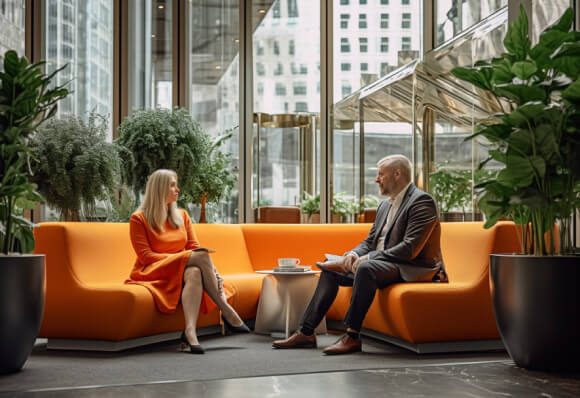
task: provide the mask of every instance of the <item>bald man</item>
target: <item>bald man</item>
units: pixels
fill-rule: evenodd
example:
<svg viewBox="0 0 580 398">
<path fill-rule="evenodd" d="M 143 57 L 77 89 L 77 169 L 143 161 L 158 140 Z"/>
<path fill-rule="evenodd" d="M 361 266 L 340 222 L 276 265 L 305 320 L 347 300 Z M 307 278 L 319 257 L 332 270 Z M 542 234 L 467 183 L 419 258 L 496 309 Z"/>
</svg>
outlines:
<svg viewBox="0 0 580 398">
<path fill-rule="evenodd" d="M 314 330 L 322 320 L 335 299 L 340 286 L 352 286 L 352 294 L 350 306 L 345 318 L 346 334 L 332 345 L 324 349 L 323 353 L 330 355 L 344 354 L 361 351 L 362 347 L 359 333 L 364 319 L 373 300 L 377 289 L 382 289 L 394 283 L 407 282 L 447 282 L 440 246 L 440 227 L 436 204 L 431 196 L 414 186 L 412 182 L 412 164 L 404 155 L 390 155 L 377 162 L 377 176 L 375 181 L 378 185 L 380 194 L 389 197 L 378 206 L 376 219 L 367 238 L 338 260 L 325 262 L 321 265 L 322 271 L 316 290 L 302 319 L 300 329 L 287 339 L 273 341 L 273 347 L 279 349 L 302 348 L 317 348 Z"/>
</svg>

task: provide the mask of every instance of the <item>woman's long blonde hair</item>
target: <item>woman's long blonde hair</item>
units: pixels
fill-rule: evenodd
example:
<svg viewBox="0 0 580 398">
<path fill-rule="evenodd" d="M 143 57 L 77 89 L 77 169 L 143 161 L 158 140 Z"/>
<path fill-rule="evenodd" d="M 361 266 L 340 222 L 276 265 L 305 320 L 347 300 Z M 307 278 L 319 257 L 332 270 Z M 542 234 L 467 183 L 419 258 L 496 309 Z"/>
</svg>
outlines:
<svg viewBox="0 0 580 398">
<path fill-rule="evenodd" d="M 166 169 L 159 169 L 152 173 L 148 178 L 146 186 L 144 198 L 139 208 L 144 213 L 144 217 L 152 228 L 158 231 L 164 231 L 165 224 L 168 219 L 173 227 L 178 227 L 183 224 L 183 220 L 178 211 L 176 203 L 172 203 L 168 208 L 166 201 L 170 187 L 171 181 L 173 177 L 177 180 L 177 175 L 175 171 Z"/>
</svg>

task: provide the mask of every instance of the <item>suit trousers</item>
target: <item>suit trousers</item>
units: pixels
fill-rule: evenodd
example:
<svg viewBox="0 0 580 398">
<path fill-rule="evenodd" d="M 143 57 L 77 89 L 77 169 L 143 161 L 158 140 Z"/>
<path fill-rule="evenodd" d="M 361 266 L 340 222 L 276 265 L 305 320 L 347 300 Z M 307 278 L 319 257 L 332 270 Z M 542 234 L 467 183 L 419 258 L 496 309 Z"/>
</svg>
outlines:
<svg viewBox="0 0 580 398">
<path fill-rule="evenodd" d="M 377 289 L 381 289 L 394 283 L 403 282 L 398 266 L 388 262 L 373 260 L 368 260 L 361 263 L 355 273 L 346 274 L 330 271 L 322 271 L 316 290 L 301 320 L 301 332 L 307 335 L 312 335 L 315 329 L 326 314 L 338 294 L 339 286 L 353 286 L 350 305 L 344 321 L 345 325 L 360 332 L 363 321 L 374 298 Z"/>
</svg>

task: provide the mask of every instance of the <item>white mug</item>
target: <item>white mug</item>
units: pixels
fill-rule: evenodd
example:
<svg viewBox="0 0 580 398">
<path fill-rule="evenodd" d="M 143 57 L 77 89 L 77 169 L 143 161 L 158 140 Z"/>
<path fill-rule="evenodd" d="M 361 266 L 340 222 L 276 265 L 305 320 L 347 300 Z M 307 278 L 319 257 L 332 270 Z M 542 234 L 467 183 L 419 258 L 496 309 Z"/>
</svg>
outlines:
<svg viewBox="0 0 580 398">
<path fill-rule="evenodd" d="M 300 259 L 298 258 L 280 258 L 276 261 L 278 262 L 278 266 L 284 268 L 291 268 L 295 267 L 300 263 Z"/>
</svg>

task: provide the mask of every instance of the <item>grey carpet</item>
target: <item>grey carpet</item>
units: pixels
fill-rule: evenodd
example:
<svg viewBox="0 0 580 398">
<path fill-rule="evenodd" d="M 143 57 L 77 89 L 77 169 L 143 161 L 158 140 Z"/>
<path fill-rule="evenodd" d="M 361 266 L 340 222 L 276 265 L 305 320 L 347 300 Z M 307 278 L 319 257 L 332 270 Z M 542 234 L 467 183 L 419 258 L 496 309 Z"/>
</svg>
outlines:
<svg viewBox="0 0 580 398">
<path fill-rule="evenodd" d="M 509 360 L 505 352 L 422 355 L 418 355 L 405 350 L 370 339 L 363 339 L 363 352 L 344 356 L 324 356 L 321 349 L 337 340 L 337 335 L 318 336 L 319 349 L 277 350 L 271 348 L 272 339 L 268 336 L 251 334 L 224 337 L 218 336 L 201 337 L 200 342 L 206 350 L 206 355 L 194 355 L 178 352 L 178 342 L 171 342 L 129 350 L 119 353 L 101 353 L 77 351 L 59 351 L 47 350 L 45 345 L 36 346 L 22 371 L 11 375 L 0 376 L 0 392 L 60 389 L 69 387 L 116 386 L 177 381 L 197 381 L 249 377 L 369 369 L 383 369 L 400 367 Z"/>
</svg>

